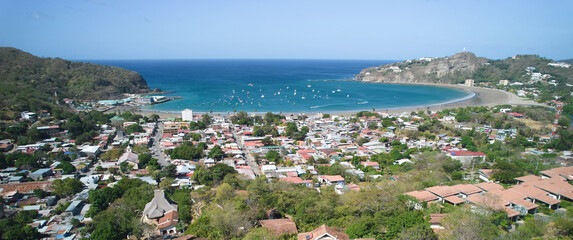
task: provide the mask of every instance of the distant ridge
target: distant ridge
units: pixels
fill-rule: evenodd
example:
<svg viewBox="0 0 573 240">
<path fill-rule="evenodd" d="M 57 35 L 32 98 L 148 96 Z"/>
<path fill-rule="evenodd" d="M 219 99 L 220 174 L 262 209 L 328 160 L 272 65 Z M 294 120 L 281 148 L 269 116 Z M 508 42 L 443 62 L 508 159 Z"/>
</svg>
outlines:
<svg viewBox="0 0 573 240">
<path fill-rule="evenodd" d="M 448 84 L 463 81 L 465 77 L 469 77 L 475 70 L 488 61 L 488 59 L 476 57 L 475 54 L 468 52 L 462 52 L 449 57 L 441 58 L 423 58 L 420 60 L 409 60 L 402 62 L 384 65 L 377 67 L 373 67 L 362 70 L 359 75 L 356 76 L 356 80 L 368 82 L 397 83 L 415 84 L 428 83 L 433 83 Z"/>
<path fill-rule="evenodd" d="M 47 107 L 55 102 L 54 89 L 56 90 L 59 98 L 70 98 L 86 100 L 94 100 L 118 98 L 124 93 L 142 93 L 150 91 L 146 81 L 136 72 L 116 67 L 106 66 L 95 64 L 69 61 L 58 58 L 40 58 L 15 48 L 7 47 L 0 47 L 0 82 L 2 86 L 0 90 L 0 108 L 8 108 L 21 111 L 26 110 L 36 110 Z"/>
<path fill-rule="evenodd" d="M 493 60 L 476 56 L 470 52 L 462 52 L 449 57 L 437 58 L 423 58 L 378 66 L 364 69 L 356 76 L 354 80 L 367 82 L 386 83 L 413 84 L 451 84 L 462 83 L 467 79 L 473 79 L 477 82 L 490 82 L 496 84 L 501 80 L 508 80 L 511 82 L 528 81 L 532 78 L 526 74 L 527 67 L 534 67 L 534 72 L 538 72 L 551 75 L 558 83 L 573 83 L 573 68 L 565 68 L 550 66 L 548 64 L 555 61 L 535 55 L 518 55 L 504 59 L 498 60 Z M 559 61 L 566 62 L 570 60 Z"/>
</svg>

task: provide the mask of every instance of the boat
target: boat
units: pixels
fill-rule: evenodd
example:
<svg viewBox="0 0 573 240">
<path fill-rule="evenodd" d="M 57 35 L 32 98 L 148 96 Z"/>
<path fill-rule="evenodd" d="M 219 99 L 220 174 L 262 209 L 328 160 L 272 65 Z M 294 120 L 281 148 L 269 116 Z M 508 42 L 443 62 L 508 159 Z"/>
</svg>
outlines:
<svg viewBox="0 0 573 240">
<path fill-rule="evenodd" d="M 309 88 L 312 86 L 310 84 L 306 86 Z"/>
<path fill-rule="evenodd" d="M 339 92 L 342 90 L 338 89 L 335 91 Z"/>
<path fill-rule="evenodd" d="M 261 95 L 261 98 L 264 98 L 264 95 Z"/>
<path fill-rule="evenodd" d="M 254 84 L 250 83 L 247 85 L 252 87 L 253 85 Z"/>
</svg>

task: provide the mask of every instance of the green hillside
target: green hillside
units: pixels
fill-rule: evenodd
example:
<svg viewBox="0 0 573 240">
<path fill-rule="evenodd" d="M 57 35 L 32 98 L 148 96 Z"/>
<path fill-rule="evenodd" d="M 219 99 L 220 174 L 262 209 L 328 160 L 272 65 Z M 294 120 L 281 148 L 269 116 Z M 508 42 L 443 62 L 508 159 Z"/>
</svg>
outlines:
<svg viewBox="0 0 573 240">
<path fill-rule="evenodd" d="M 125 69 L 95 64 L 69 61 L 58 58 L 40 58 L 14 48 L 0 47 L 0 101 L 0 109 L 10 109 L 18 111 L 36 110 L 48 108 L 55 103 L 54 88 L 57 92 L 59 98 L 71 98 L 87 100 L 95 100 L 121 97 L 122 93 L 140 93 L 149 91 L 146 81 L 138 73 Z"/>
</svg>

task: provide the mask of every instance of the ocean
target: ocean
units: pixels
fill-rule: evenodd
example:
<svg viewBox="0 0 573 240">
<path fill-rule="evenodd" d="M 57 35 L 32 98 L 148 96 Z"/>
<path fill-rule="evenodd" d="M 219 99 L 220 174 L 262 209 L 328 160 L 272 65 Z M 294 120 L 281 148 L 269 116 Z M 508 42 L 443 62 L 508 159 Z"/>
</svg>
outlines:
<svg viewBox="0 0 573 240">
<path fill-rule="evenodd" d="M 219 112 L 226 113 L 235 111 L 288 113 L 293 112 L 331 112 L 369 110 L 378 110 L 436 104 L 467 97 L 469 93 L 455 89 L 431 86 L 386 84 L 365 83 L 353 81 L 348 81 L 365 68 L 395 62 L 384 60 L 264 60 L 214 59 L 212 60 L 89 60 L 94 63 L 120 67 L 139 72 L 147 82 L 150 88 L 158 88 L 164 91 L 176 91 L 164 96 L 179 96 L 183 98 L 164 103 L 142 107 L 143 109 L 165 111 L 179 111 L 188 108 L 198 112 Z"/>
</svg>

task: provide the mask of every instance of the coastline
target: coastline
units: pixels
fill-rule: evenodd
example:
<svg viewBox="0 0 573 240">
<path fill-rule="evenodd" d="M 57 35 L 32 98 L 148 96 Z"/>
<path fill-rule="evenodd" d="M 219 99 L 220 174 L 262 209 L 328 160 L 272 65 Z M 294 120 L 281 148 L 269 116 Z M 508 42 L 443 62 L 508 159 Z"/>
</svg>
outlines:
<svg viewBox="0 0 573 240">
<path fill-rule="evenodd" d="M 473 106 L 517 105 L 547 106 L 527 99 L 524 99 L 512 93 L 497 89 L 450 84 L 411 83 L 399 85 L 421 85 L 441 87 L 451 88 L 465 91 L 469 94 L 459 99 L 455 99 L 440 103 L 426 104 L 414 106 L 407 106 L 388 108 L 377 108 L 376 111 L 382 111 L 397 114 L 408 112 L 424 110 L 439 111 L 446 109 Z M 162 118 L 174 118 L 182 116 L 179 111 L 170 111 L 148 110 L 135 106 L 118 106 L 113 109 L 104 112 L 109 113 L 129 111 L 145 116 L 149 116 L 153 114 L 157 114 Z M 346 111 L 325 111 L 322 113 L 327 113 L 345 116 L 352 116 L 356 113 L 362 111 L 370 111 L 373 109 L 358 109 Z M 283 112 L 282 114 L 288 115 L 301 113 L 311 115 L 319 112 Z M 212 112 L 213 115 L 227 115 L 229 112 Z M 251 114 L 264 114 L 267 112 L 248 112 Z M 195 112 L 199 115 L 207 112 Z M 397 83 L 387 83 L 390 84 L 399 84 Z"/>
</svg>

